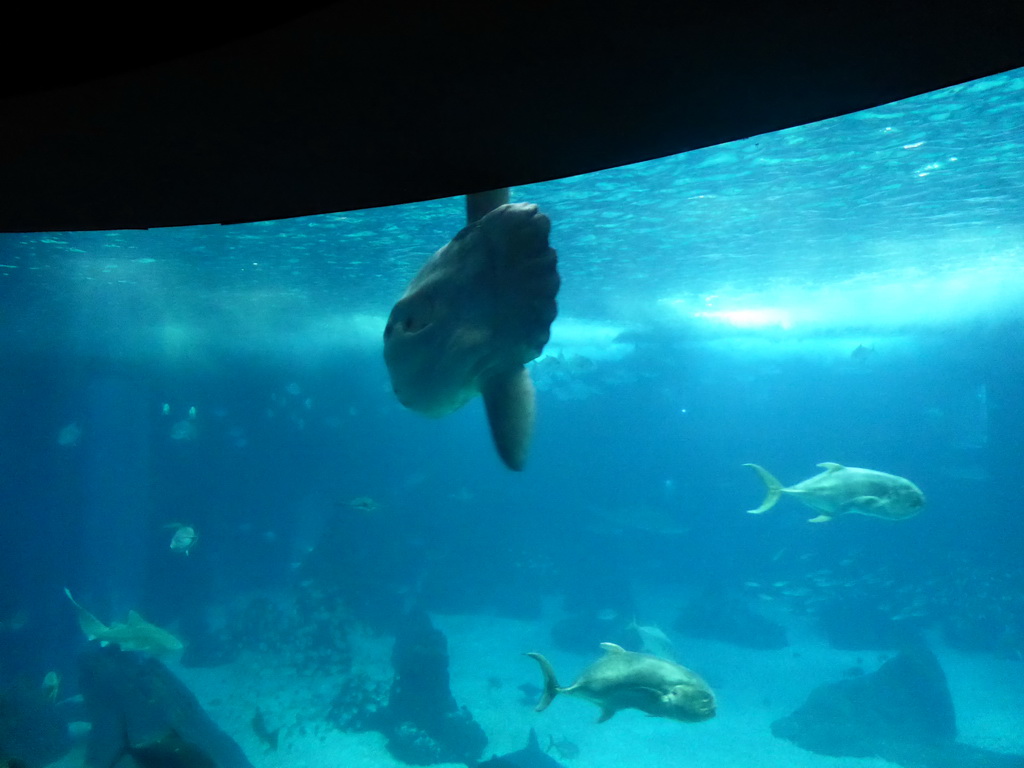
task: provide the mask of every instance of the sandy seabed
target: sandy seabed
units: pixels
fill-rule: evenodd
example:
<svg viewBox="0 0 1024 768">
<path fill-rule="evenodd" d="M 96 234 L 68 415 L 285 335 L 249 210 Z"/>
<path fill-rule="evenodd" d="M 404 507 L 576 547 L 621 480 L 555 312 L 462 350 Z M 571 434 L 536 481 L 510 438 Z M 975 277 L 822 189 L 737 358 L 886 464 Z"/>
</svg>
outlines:
<svg viewBox="0 0 1024 768">
<path fill-rule="evenodd" d="M 598 707 L 583 700 L 562 695 L 542 714 L 523 701 L 522 683 L 541 684 L 537 663 L 522 655 L 524 651 L 541 651 L 551 660 L 562 684 L 569 684 L 601 651 L 588 656 L 559 651 L 550 640 L 550 621 L 528 622 L 476 615 L 431 617 L 448 638 L 452 691 L 460 705 L 466 706 L 490 738 L 484 757 L 522 749 L 532 726 L 545 746 L 551 738 L 573 742 L 580 752 L 574 759 L 560 759 L 571 768 L 621 768 L 625 766 L 687 766 L 713 768 L 890 768 L 895 764 L 879 759 L 838 758 L 815 755 L 771 734 L 770 723 L 800 707 L 813 687 L 842 678 L 846 669 L 858 664 L 872 672 L 887 655 L 833 650 L 812 634 L 791 631 L 791 646 L 781 650 L 758 651 L 718 642 L 674 637 L 679 661 L 704 676 L 717 693 L 718 717 L 705 723 L 685 724 L 648 717 L 633 710 L 622 711 L 606 723 L 597 724 Z M 317 768 L 406 765 L 389 756 L 381 733 L 345 733 L 313 714 L 326 712 L 338 689 L 337 677 L 300 678 L 271 655 L 246 654 L 231 665 L 205 669 L 168 665 L 192 689 L 211 716 L 239 745 L 257 768 Z M 960 742 L 1003 752 L 1024 754 L 1024 662 L 965 654 L 946 648 L 933 638 L 933 645 L 946 673 L 957 712 Z M 390 639 L 358 635 L 353 642 L 354 670 L 380 680 L 390 680 Z M 258 706 L 270 728 L 281 727 L 278 749 L 271 751 L 255 734 L 251 721 Z M 54 766 L 81 766 L 81 751 L 77 750 Z"/>
</svg>

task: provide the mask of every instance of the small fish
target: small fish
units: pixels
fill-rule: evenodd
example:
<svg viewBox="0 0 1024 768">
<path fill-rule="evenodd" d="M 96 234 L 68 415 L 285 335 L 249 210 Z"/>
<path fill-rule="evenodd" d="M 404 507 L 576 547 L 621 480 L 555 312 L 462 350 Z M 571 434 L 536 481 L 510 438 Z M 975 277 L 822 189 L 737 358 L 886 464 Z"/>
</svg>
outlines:
<svg viewBox="0 0 1024 768">
<path fill-rule="evenodd" d="M 517 687 L 522 694 L 520 701 L 521 704 L 526 705 L 533 706 L 534 701 L 543 693 L 542 689 L 531 683 L 525 683 L 518 686 Z"/>
<path fill-rule="evenodd" d="M 556 741 L 553 735 L 549 735 L 549 744 L 545 751 L 549 753 L 553 751 L 562 759 L 574 759 L 579 756 L 580 750 L 578 745 L 564 737 Z"/>
<path fill-rule="evenodd" d="M 183 419 L 173 424 L 171 430 L 170 436 L 173 440 L 182 441 L 190 441 L 195 439 L 198 433 L 198 430 L 194 422 L 190 419 Z"/>
<path fill-rule="evenodd" d="M 116 644 L 124 651 L 138 651 L 156 656 L 183 650 L 183 643 L 168 632 L 146 621 L 136 611 L 130 611 L 126 623 L 115 622 L 108 627 L 75 601 L 69 590 L 65 587 L 64 592 L 77 611 L 80 626 L 88 640 L 99 640 L 101 645 Z"/>
<path fill-rule="evenodd" d="M 7 619 L 0 622 L 0 633 L 7 632 L 15 632 L 23 628 L 28 622 L 28 615 L 23 609 L 19 609 Z"/>
<path fill-rule="evenodd" d="M 630 652 L 615 644 L 606 642 L 599 645 L 605 652 L 603 656 L 588 667 L 570 687 L 560 687 L 550 662 L 540 653 L 525 654 L 539 662 L 544 678 L 544 692 L 535 710 L 543 711 L 559 693 L 576 695 L 591 701 L 602 708 L 598 723 L 608 720 L 620 709 L 634 708 L 653 716 L 688 722 L 700 722 L 714 717 L 716 713 L 715 696 L 705 681 L 692 671 L 674 662 L 646 654 Z"/>
<path fill-rule="evenodd" d="M 874 347 L 861 344 L 859 344 L 850 354 L 851 359 L 859 363 L 865 363 L 874 353 Z"/>
<path fill-rule="evenodd" d="M 81 428 L 77 422 L 72 422 L 61 429 L 58 434 L 57 441 L 61 447 L 69 448 L 77 445 L 81 437 L 82 432 Z"/>
<path fill-rule="evenodd" d="M 640 638 L 643 652 L 664 658 L 671 659 L 675 658 L 675 649 L 672 640 L 658 627 L 654 625 L 639 625 L 634 617 L 633 621 L 629 624 L 628 629 L 634 630 Z"/>
<path fill-rule="evenodd" d="M 902 520 L 916 515 L 925 504 L 925 496 L 915 484 L 904 478 L 874 470 L 844 466 L 830 461 L 816 465 L 826 470 L 787 489 L 765 469 L 755 464 L 744 464 L 755 470 L 767 487 L 767 494 L 760 507 L 747 511 L 752 514 L 760 514 L 771 509 L 784 494 L 791 494 L 804 504 L 820 512 L 809 522 L 825 522 L 844 514 L 853 513 L 873 516 L 891 520 Z"/>
<path fill-rule="evenodd" d="M 44 677 L 42 684 L 42 688 L 49 701 L 55 702 L 57 698 L 61 681 L 60 675 L 55 671 L 49 671 Z"/>
<path fill-rule="evenodd" d="M 367 496 L 360 496 L 354 498 L 347 502 L 348 506 L 363 512 L 376 512 L 380 507 L 379 503 L 374 499 Z"/>
<path fill-rule="evenodd" d="M 179 523 L 171 523 L 164 526 L 166 528 L 171 528 L 175 529 L 170 542 L 170 548 L 173 552 L 177 552 L 187 556 L 198 541 L 198 534 L 192 526 L 186 525 Z"/>
</svg>

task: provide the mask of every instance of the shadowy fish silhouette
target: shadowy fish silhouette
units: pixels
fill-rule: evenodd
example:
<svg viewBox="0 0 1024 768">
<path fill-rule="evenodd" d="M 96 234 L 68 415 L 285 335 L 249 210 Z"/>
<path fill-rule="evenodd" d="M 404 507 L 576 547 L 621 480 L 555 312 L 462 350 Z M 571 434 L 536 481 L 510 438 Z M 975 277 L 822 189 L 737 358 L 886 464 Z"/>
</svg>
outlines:
<svg viewBox="0 0 1024 768">
<path fill-rule="evenodd" d="M 525 748 L 499 756 L 495 755 L 490 759 L 478 764 L 476 768 L 564 768 L 563 764 L 558 762 L 547 754 L 540 747 L 536 732 L 532 727 L 529 733 L 527 744 Z"/>
<path fill-rule="evenodd" d="M 494 443 L 503 462 L 514 471 L 523 469 L 535 422 L 535 391 L 525 364 L 538 357 L 547 343 L 557 311 L 555 299 L 560 285 L 555 251 L 549 247 L 550 222 L 534 204 L 508 204 L 508 190 L 467 196 L 467 226 L 423 265 L 391 312 L 384 331 L 384 356 L 395 394 L 404 406 L 428 416 L 441 417 L 458 409 L 478 394 L 482 394 Z"/>
<path fill-rule="evenodd" d="M 218 768 L 217 762 L 203 750 L 182 738 L 176 731 L 171 730 L 163 736 L 141 744 L 133 745 L 129 742 L 126 734 L 126 744 L 111 768 L 120 765 L 124 756 L 128 754 L 139 768 Z"/>
</svg>

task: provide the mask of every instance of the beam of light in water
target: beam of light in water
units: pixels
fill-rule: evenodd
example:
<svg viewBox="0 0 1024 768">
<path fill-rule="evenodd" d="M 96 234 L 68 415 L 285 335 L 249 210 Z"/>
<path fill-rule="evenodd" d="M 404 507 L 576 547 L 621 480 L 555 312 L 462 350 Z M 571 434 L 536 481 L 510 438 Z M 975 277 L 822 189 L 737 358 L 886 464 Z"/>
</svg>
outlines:
<svg viewBox="0 0 1024 768">
<path fill-rule="evenodd" d="M 758 291 L 747 291 L 733 287 L 700 296 L 673 296 L 660 299 L 657 304 L 672 317 L 712 330 L 729 328 L 754 332 L 783 330 L 807 333 L 834 333 L 854 329 L 889 329 L 932 328 L 966 322 L 1002 322 L 1024 318 L 1024 277 L 1018 257 L 982 260 L 977 264 L 930 274 L 923 270 L 891 272 L 864 276 L 832 284 L 774 286 Z"/>
<path fill-rule="evenodd" d="M 693 313 L 692 317 L 703 318 L 724 323 L 741 328 L 751 328 L 767 326 L 774 326 L 787 330 L 793 328 L 793 319 L 788 311 L 780 309 L 763 308 L 761 309 L 744 309 L 721 311 L 700 311 Z"/>
</svg>

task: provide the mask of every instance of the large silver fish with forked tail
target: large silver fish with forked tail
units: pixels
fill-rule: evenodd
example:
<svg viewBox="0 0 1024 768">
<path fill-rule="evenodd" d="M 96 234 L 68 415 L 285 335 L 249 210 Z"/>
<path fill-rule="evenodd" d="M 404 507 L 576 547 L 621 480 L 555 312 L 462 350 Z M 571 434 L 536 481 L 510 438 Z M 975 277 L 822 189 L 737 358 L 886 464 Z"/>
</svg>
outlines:
<svg viewBox="0 0 1024 768">
<path fill-rule="evenodd" d="M 627 651 L 615 643 L 601 643 L 604 655 L 587 668 L 571 686 L 560 687 L 550 662 L 540 653 L 525 654 L 538 662 L 544 676 L 544 691 L 535 711 L 544 711 L 558 693 L 580 696 L 600 706 L 602 710 L 598 722 L 605 722 L 621 709 L 637 709 L 650 715 L 686 722 L 699 722 L 713 718 L 716 713 L 715 696 L 705 681 L 696 673 L 674 662 L 652 655 Z"/>
<path fill-rule="evenodd" d="M 405 407 L 436 418 L 455 411 L 478 394 L 482 394 L 495 446 L 504 463 L 513 470 L 523 469 L 531 440 L 535 416 L 535 393 L 525 364 L 541 355 L 557 312 L 555 299 L 560 285 L 555 251 L 549 246 L 550 221 L 532 204 L 508 204 L 507 189 L 493 193 L 467 196 L 467 226 L 427 260 L 393 308 L 384 331 L 384 356 L 395 394 Z"/>
<path fill-rule="evenodd" d="M 821 513 L 808 522 L 826 522 L 840 515 L 853 513 L 878 517 L 891 520 L 902 520 L 916 515 L 925 504 L 925 496 L 913 482 L 901 477 L 874 470 L 844 466 L 830 461 L 816 465 L 826 470 L 791 487 L 785 487 L 765 469 L 755 464 L 743 464 L 754 469 L 767 487 L 767 495 L 760 506 L 747 512 L 760 515 L 772 508 L 785 493 Z"/>
</svg>

